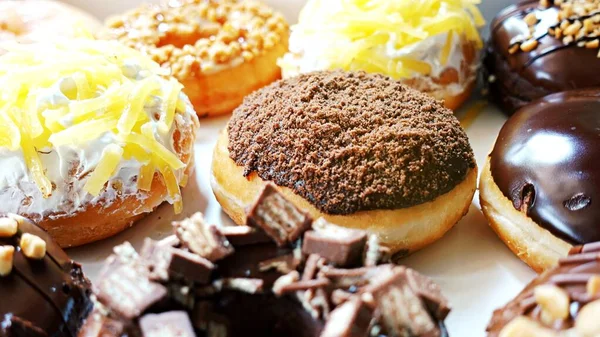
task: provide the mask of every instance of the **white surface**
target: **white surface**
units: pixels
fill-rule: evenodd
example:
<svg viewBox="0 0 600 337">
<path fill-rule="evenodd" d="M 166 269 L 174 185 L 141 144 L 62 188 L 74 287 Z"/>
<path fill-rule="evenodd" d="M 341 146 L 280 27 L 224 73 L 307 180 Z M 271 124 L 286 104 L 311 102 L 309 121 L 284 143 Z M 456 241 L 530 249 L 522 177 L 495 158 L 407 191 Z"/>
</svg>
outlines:
<svg viewBox="0 0 600 337">
<path fill-rule="evenodd" d="M 525 284 L 534 277 L 534 273 L 509 251 L 490 229 L 478 208 L 477 195 L 470 212 L 447 236 L 433 245 L 405 259 L 404 263 L 432 277 L 440 284 L 452 303 L 454 309 L 447 321 L 451 337 L 478 337 L 483 335 L 493 309 L 501 306 L 520 291 Z M 171 205 L 164 205 L 134 227 L 109 240 L 69 251 L 72 257 L 83 264 L 88 276 L 94 278 L 103 259 L 109 255 L 114 245 L 127 241 L 139 248 L 145 236 L 160 238 L 170 234 L 170 220 L 189 215 L 196 211 L 202 211 L 209 221 L 226 224 L 231 223 L 214 198 L 209 185 L 209 173 L 212 151 L 218 131 L 226 124 L 226 118 L 202 122 L 199 138 L 196 143 L 196 179 L 191 179 L 188 187 L 184 189 L 184 213 L 175 217 Z M 495 107 L 489 106 L 467 130 L 478 161 L 482 164 L 505 118 Z M 132 6 L 141 0 L 66 0 L 88 10 L 100 17 L 115 13 Z M 271 0 L 267 1 L 283 11 L 293 22 L 303 0 Z M 501 8 L 509 4 L 511 0 L 484 0 L 482 8 L 488 21 Z"/>
</svg>

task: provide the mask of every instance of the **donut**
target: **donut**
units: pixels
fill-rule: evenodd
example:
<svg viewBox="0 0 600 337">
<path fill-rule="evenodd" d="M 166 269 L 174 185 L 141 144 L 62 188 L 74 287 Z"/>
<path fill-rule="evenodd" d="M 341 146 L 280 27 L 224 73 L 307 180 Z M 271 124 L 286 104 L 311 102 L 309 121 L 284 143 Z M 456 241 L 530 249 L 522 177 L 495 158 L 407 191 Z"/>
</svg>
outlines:
<svg viewBox="0 0 600 337">
<path fill-rule="evenodd" d="M 501 337 L 539 336 L 550 337 L 567 336 L 580 337 L 592 337 L 600 335 L 600 279 L 600 243 L 596 242 L 576 247 L 554 267 L 541 275 L 533 281 L 514 299 L 504 307 L 495 311 L 487 330 L 489 337 Z"/>
<path fill-rule="evenodd" d="M 129 46 L 142 51 L 171 72 L 185 87 L 184 91 L 189 97 L 199 116 L 204 117 L 228 114 L 242 102 L 244 96 L 280 78 L 281 72 L 275 61 L 284 54 L 287 49 L 289 27 L 282 15 L 259 1 L 224 0 L 220 1 L 184 0 L 168 2 L 163 5 L 143 5 L 126 13 L 107 20 L 105 29 L 98 35 L 102 39 L 116 39 Z"/>
<path fill-rule="evenodd" d="M 76 336 L 82 324 L 93 308 L 89 281 L 84 276 L 80 265 L 70 260 L 66 254 L 46 232 L 25 218 L 12 214 L 0 216 L 0 295 L 1 299 L 0 304 L 0 336 L 23 336 L 32 337 L 55 336 Z"/>
<path fill-rule="evenodd" d="M 521 109 L 508 120 L 501 130 L 495 145 L 482 171 L 479 189 L 482 209 L 491 226 L 516 255 L 538 272 L 552 267 L 561 258 L 567 255 L 572 245 L 600 241 L 600 232 L 597 222 L 600 212 L 593 204 L 600 196 L 600 172 L 595 164 L 598 153 L 597 136 L 600 120 L 597 112 L 600 107 L 600 92 L 589 89 L 552 94 Z"/>
<path fill-rule="evenodd" d="M 314 218 L 323 217 L 333 223 L 350 228 L 363 229 L 378 235 L 382 242 L 400 255 L 417 250 L 439 238 L 468 212 L 475 189 L 477 170 L 468 138 L 451 111 L 430 96 L 418 92 L 388 77 L 362 72 L 323 71 L 301 75 L 277 82 L 250 95 L 235 111 L 226 129 L 219 136 L 213 155 L 211 184 L 215 195 L 225 212 L 238 224 L 244 224 L 244 211 L 268 182 L 272 182 L 295 204 L 310 213 Z"/>
<path fill-rule="evenodd" d="M 479 62 L 479 52 L 483 46 L 478 30 L 485 22 L 474 2 L 462 0 L 458 1 L 438 0 L 417 1 L 405 0 L 396 1 L 378 0 L 366 2 L 359 0 L 309 0 L 301 13 L 298 24 L 292 27 L 289 51 L 280 61 L 284 78 L 313 71 L 342 69 L 352 71 L 360 70 L 389 76 L 445 102 L 446 107 L 455 110 L 468 99 L 475 85 Z"/>
<path fill-rule="evenodd" d="M 101 22 L 89 14 L 77 8 L 61 2 L 49 0 L 30 0 L 26 1 L 0 1 L 0 42 L 16 40 L 20 42 L 41 42 L 58 37 L 74 37 L 85 33 L 89 34 L 94 33 L 99 30 L 102 26 Z"/>
<path fill-rule="evenodd" d="M 568 90 L 590 88 L 600 86 L 600 80 L 590 75 L 600 70 L 599 48 L 600 18 L 596 14 L 600 9 L 600 4 L 593 2 L 588 3 L 576 0 L 551 1 L 543 0 L 529 0 L 520 2 L 501 11 L 491 24 L 491 36 L 485 49 L 484 66 L 491 99 L 499 104 L 503 111 L 509 115 L 525 105 L 550 94 Z"/>
<path fill-rule="evenodd" d="M 344 229 L 319 218 L 315 221 L 289 201 L 275 187 L 266 186 L 248 213 L 248 220 L 254 227 L 217 227 L 206 222 L 200 213 L 173 224 L 175 234 L 158 241 L 147 239 L 138 255 L 128 243 L 116 248 L 114 255 L 107 260 L 98 281 L 94 285 L 94 293 L 98 301 L 79 335 L 87 337 L 156 336 L 177 336 L 181 337 L 210 336 L 239 337 L 248 335 L 270 337 L 405 336 L 406 330 L 416 337 L 448 337 L 443 321 L 451 309 L 438 286 L 425 276 L 409 268 L 384 263 L 386 255 L 376 241 L 364 231 Z"/>
<path fill-rule="evenodd" d="M 15 213 L 36 221 L 63 247 L 77 246 L 111 236 L 123 230 L 165 201 L 174 204 L 176 213 L 182 209 L 180 186 L 184 186 L 191 169 L 193 146 L 198 120 L 189 100 L 181 93 L 182 85 L 175 80 L 164 77 L 164 70 L 145 56 L 116 42 L 75 39 L 53 42 L 10 46 L 7 53 L 0 57 L 0 83 L 3 89 L 0 101 L 0 207 L 0 213 Z"/>
</svg>

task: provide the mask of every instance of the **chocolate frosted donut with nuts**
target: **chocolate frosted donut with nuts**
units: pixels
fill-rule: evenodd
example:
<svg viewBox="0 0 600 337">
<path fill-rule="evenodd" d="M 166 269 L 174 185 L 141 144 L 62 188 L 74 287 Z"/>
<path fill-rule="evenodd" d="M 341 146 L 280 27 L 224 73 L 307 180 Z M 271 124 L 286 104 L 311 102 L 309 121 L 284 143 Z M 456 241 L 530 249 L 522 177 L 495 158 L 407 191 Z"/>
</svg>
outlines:
<svg viewBox="0 0 600 337">
<path fill-rule="evenodd" d="M 575 337 L 594 337 L 600 335 L 600 243 L 593 243 L 576 247 L 571 251 L 569 256 L 560 260 L 558 266 L 543 274 L 526 287 L 518 296 L 503 308 L 495 311 L 492 319 L 488 327 L 488 337 L 518 337 L 525 336 L 548 337 L 570 336 Z"/>
<path fill-rule="evenodd" d="M 582 0 L 565 0 L 559 1 L 541 0 L 528 0 L 509 7 L 502 11 L 491 24 L 491 37 L 486 49 L 484 63 L 491 96 L 507 114 L 512 114 L 519 108 L 532 101 L 552 93 L 574 89 L 588 88 L 600 86 L 600 78 L 591 74 L 597 74 L 600 70 L 599 48 L 600 44 L 600 6 L 598 2 Z"/>
<path fill-rule="evenodd" d="M 2 215 L 0 219 L 0 336 L 15 337 L 45 337 L 52 336 L 61 337 L 76 336 L 84 320 L 92 308 L 90 284 L 83 274 L 80 266 L 69 259 L 63 250 L 43 230 L 24 218 L 14 215 Z"/>
<path fill-rule="evenodd" d="M 219 137 L 213 156 L 212 179 L 213 191 L 224 210 L 237 224 L 244 224 L 244 209 L 249 206 L 265 184 L 271 180 L 294 203 L 312 215 L 346 227 L 363 229 L 378 235 L 393 251 L 403 254 L 416 250 L 438 239 L 468 211 L 475 188 L 477 169 L 466 134 L 450 110 L 431 97 L 409 88 L 389 77 L 361 72 L 325 71 L 306 74 L 277 82 L 250 95 L 235 112 L 226 129 Z"/>
<path fill-rule="evenodd" d="M 146 53 L 155 61 L 165 68 L 184 85 L 184 89 L 199 116 L 214 116 L 229 113 L 242 102 L 244 96 L 280 78 L 281 72 L 276 62 L 287 50 L 289 27 L 283 16 L 261 2 L 252 0 L 247 1 L 233 0 L 210 1 L 198 0 L 178 0 L 166 2 L 162 5 L 146 4 L 123 14 L 108 19 L 104 30 L 98 36 L 104 39 L 116 39 L 125 44 Z"/>
<path fill-rule="evenodd" d="M 249 210 L 246 222 L 252 226 L 218 227 L 205 221 L 201 213 L 173 224 L 175 234 L 160 241 L 146 240 L 139 254 L 128 244 L 116 247 L 94 288 L 98 300 L 79 337 L 119 337 L 132 336 L 155 337 L 184 337 L 207 336 L 233 337 L 250 336 L 275 337 L 283 336 L 296 337 L 448 337 L 443 321 L 451 309 L 438 286 L 425 276 L 405 267 L 385 264 L 390 252 L 378 244 L 377 238 L 363 231 L 341 228 L 322 219 L 315 220 L 289 201 L 272 185 L 267 185 Z"/>
</svg>

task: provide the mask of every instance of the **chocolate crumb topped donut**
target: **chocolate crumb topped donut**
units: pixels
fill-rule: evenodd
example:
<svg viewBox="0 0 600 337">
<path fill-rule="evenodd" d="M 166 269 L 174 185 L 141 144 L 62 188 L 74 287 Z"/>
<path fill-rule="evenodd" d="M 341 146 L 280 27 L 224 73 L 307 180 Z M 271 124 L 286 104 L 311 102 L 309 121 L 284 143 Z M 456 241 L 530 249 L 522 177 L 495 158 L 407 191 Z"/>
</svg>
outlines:
<svg viewBox="0 0 600 337">
<path fill-rule="evenodd" d="M 448 303 L 437 285 L 428 278 L 406 267 L 384 264 L 389 256 L 388 251 L 379 245 L 375 236 L 362 231 L 342 228 L 321 219 L 315 221 L 289 201 L 273 186 L 267 185 L 248 212 L 247 221 L 255 227 L 220 227 L 207 223 L 199 213 L 174 225 L 175 234 L 160 241 L 147 239 L 139 255 L 128 243 L 115 247 L 115 254 L 108 259 L 99 281 L 94 288 L 98 301 L 78 337 L 184 337 L 207 336 L 232 337 L 251 336 L 274 337 L 284 336 L 295 337 L 447 337 L 444 321 L 450 310 Z"/>
<path fill-rule="evenodd" d="M 567 258 L 560 259 L 558 266 L 540 276 L 526 287 L 518 296 L 503 308 L 495 311 L 492 319 L 488 327 L 488 337 L 514 337 L 529 336 L 552 337 L 568 336 L 573 337 L 595 337 L 600 335 L 600 242 L 574 247 Z"/>
<path fill-rule="evenodd" d="M 480 184 L 480 195 L 482 208 L 492 227 L 516 254 L 538 272 L 554 266 L 559 259 L 565 256 L 573 245 L 583 244 L 600 240 L 600 227 L 598 223 L 600 210 L 596 204 L 600 199 L 600 168 L 598 164 L 600 149 L 598 145 L 600 125 L 600 92 L 592 89 L 572 91 L 550 95 L 520 110 L 508 120 L 501 130 L 495 145 L 482 172 Z"/>
<path fill-rule="evenodd" d="M 214 153 L 212 186 L 214 193 L 224 209 L 236 223 L 243 224 L 243 211 L 258 194 L 267 181 L 272 181 L 296 204 L 315 217 L 323 216 L 331 222 L 348 227 L 365 229 L 377 234 L 396 251 L 417 249 L 438 238 L 460 219 L 469 207 L 475 186 L 476 166 L 466 134 L 453 114 L 438 101 L 382 75 L 335 71 L 312 73 L 280 81 L 251 95 L 236 109 L 227 129 L 220 137 Z"/>
<path fill-rule="evenodd" d="M 511 114 L 524 105 L 549 94 L 574 89 L 590 88 L 600 86 L 600 79 L 596 76 L 589 76 L 600 72 L 600 5 L 597 1 L 577 0 L 552 1 L 548 0 L 526 0 L 507 8 L 500 13 L 491 24 L 491 37 L 485 52 L 484 65 L 492 98 L 499 103 L 506 113 Z"/>
<path fill-rule="evenodd" d="M 61 337 L 76 336 L 84 320 L 92 308 L 90 284 L 83 274 L 80 266 L 69 259 L 65 253 L 51 238 L 46 232 L 24 218 L 14 215 L 2 215 L 0 219 L 0 337 L 43 337 L 54 336 Z"/>
</svg>

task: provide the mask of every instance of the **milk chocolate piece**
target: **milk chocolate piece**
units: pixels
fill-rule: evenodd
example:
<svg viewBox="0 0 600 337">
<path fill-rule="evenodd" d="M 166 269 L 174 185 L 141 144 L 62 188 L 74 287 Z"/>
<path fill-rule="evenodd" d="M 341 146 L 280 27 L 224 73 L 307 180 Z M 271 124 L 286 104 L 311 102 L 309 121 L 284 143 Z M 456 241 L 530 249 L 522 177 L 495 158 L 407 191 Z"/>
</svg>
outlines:
<svg viewBox="0 0 600 337">
<path fill-rule="evenodd" d="M 333 264 L 338 266 L 345 267 L 359 264 L 364 251 L 367 238 L 366 232 L 359 230 L 354 230 L 345 228 L 329 223 L 321 217 L 313 223 L 313 230 L 306 232 L 304 236 L 303 245 L 302 249 L 304 254 L 316 254 L 326 259 Z"/>
<path fill-rule="evenodd" d="M 600 92 L 596 90 L 579 90 L 550 95 L 520 110 L 506 122 L 502 128 L 490 157 L 490 170 L 494 181 L 504 196 L 510 200 L 517 210 L 523 196 L 521 192 L 524 187 L 530 185 L 534 192 L 534 201 L 527 211 L 527 216 L 554 235 L 574 245 L 600 241 L 600 227 L 597 222 L 600 217 L 600 207 L 595 203 L 600 201 L 600 166 L 596 164 L 600 155 L 600 146 L 598 146 L 598 128 L 600 128 Z M 572 203 L 568 208 L 566 202 L 583 193 L 592 203 L 582 203 L 575 207 Z M 600 58 L 596 61 L 600 67 Z M 572 50 L 580 50 L 576 46 Z M 586 70 L 586 76 L 591 72 Z"/>
<path fill-rule="evenodd" d="M 247 218 L 247 224 L 253 227 L 260 228 L 281 247 L 296 241 L 303 233 L 309 229 L 312 221 L 311 217 L 306 213 L 287 200 L 277 189 L 273 184 L 267 184 L 254 204 L 250 209 Z"/>
<path fill-rule="evenodd" d="M 259 229 L 246 226 L 226 226 L 219 229 L 221 232 L 234 247 L 239 246 L 252 245 L 256 244 L 272 242 L 271 238 L 265 234 L 265 232 Z"/>
<path fill-rule="evenodd" d="M 149 238 L 146 238 L 140 253 L 142 263 L 148 268 L 150 281 L 168 281 L 169 277 L 168 269 L 172 256 L 172 250 L 170 245 L 163 246 L 160 243 Z"/>
<path fill-rule="evenodd" d="M 192 252 L 197 254 L 213 262 L 224 258 L 229 255 L 233 254 L 233 247 L 226 238 L 219 230 L 216 225 L 206 223 L 202 214 L 198 212 L 186 219 L 178 222 L 173 223 L 175 232 L 183 247 L 187 248 Z"/>
<path fill-rule="evenodd" d="M 332 311 L 330 316 L 320 337 L 366 337 L 369 335 L 370 327 L 374 312 L 371 308 L 363 303 L 358 296 L 353 296 L 352 298 Z"/>
<path fill-rule="evenodd" d="M 139 323 L 143 337 L 197 337 L 194 331 L 188 314 L 184 311 L 172 311 L 159 314 L 148 314 L 140 318 Z"/>
<path fill-rule="evenodd" d="M 134 319 L 154 304 L 166 298 L 168 291 L 163 285 L 150 281 L 147 272 L 143 271 L 143 267 L 132 265 L 121 265 L 106 275 L 96 285 L 96 294 L 99 301 L 115 312 L 127 319 Z"/>
<path fill-rule="evenodd" d="M 429 278 L 411 269 L 405 269 L 406 280 L 417 295 L 419 295 L 426 305 L 430 313 L 440 320 L 444 320 L 450 312 L 450 306 L 447 299 L 443 295 L 440 287 Z"/>
<path fill-rule="evenodd" d="M 441 336 L 442 332 L 437 323 L 431 316 L 419 295 L 412 287 L 408 278 L 407 271 L 403 268 L 390 268 L 377 274 L 366 292 L 372 294 L 378 309 L 381 315 L 381 322 L 390 335 L 403 337 L 418 336 L 423 336 L 434 337 Z"/>
<path fill-rule="evenodd" d="M 214 266 L 210 261 L 199 256 L 180 249 L 174 249 L 169 266 L 169 273 L 182 277 L 189 281 L 201 284 L 205 284 L 209 282 Z"/>
</svg>

